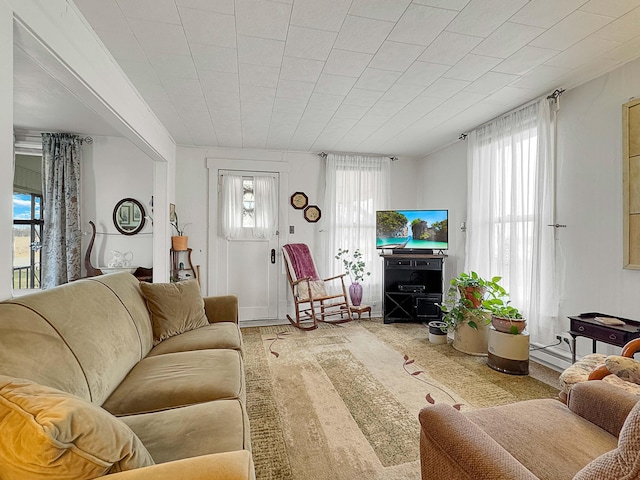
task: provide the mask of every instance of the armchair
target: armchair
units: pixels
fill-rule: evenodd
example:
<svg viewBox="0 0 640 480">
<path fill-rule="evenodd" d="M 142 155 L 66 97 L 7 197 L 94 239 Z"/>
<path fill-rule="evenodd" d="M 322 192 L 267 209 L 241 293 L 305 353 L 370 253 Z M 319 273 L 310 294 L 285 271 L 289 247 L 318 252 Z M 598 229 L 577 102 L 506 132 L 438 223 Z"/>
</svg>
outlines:
<svg viewBox="0 0 640 480">
<path fill-rule="evenodd" d="M 640 470 L 640 408 L 638 397 L 601 381 L 590 381 L 575 385 L 570 392 L 567 405 L 555 399 L 539 399 L 480 409 L 463 413 L 447 405 L 441 404 L 424 407 L 419 414 L 421 427 L 420 454 L 423 480 L 448 479 L 470 480 L 527 479 L 569 480 L 637 478 Z"/>
</svg>

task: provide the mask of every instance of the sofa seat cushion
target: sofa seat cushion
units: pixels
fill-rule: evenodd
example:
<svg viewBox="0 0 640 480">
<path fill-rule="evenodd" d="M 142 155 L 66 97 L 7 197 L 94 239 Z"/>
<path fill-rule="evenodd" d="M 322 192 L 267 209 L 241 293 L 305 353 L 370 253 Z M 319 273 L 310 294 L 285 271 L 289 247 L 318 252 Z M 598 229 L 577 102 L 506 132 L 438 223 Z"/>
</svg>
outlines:
<svg viewBox="0 0 640 480">
<path fill-rule="evenodd" d="M 244 382 L 243 363 L 239 351 L 224 349 L 172 353 L 145 358 L 133 368 L 118 387 L 102 406 L 108 411 L 117 416 L 151 412 L 221 399 L 233 399 L 240 398 L 244 401 Z"/>
<path fill-rule="evenodd" d="M 246 449 L 250 451 L 250 435 L 248 418 L 243 403 L 238 399 L 212 401 L 180 408 L 144 414 L 120 417 L 138 436 L 145 445 L 157 463 L 162 463 L 195 456 Z"/>
<path fill-rule="evenodd" d="M 167 339 L 163 341 L 151 350 L 148 355 L 149 357 L 162 354 L 179 352 L 212 349 L 225 349 L 242 350 L 242 338 L 240 330 L 236 324 L 232 322 L 219 322 L 198 328 Z"/>
<path fill-rule="evenodd" d="M 22 379 L 0 376 L 0 476 L 3 480 L 24 479 L 91 479 L 105 474 L 138 468 L 155 464 L 148 451 L 128 426 L 99 407 L 76 396 Z"/>
<path fill-rule="evenodd" d="M 569 410 L 566 406 L 557 400 L 544 399 L 526 401 L 468 412 L 464 414 L 489 435 L 538 478 L 553 480 L 570 479 L 587 464 L 596 457 L 615 448 L 617 444 L 617 438 Z M 532 441 L 532 439 L 541 439 L 541 441 Z"/>
</svg>

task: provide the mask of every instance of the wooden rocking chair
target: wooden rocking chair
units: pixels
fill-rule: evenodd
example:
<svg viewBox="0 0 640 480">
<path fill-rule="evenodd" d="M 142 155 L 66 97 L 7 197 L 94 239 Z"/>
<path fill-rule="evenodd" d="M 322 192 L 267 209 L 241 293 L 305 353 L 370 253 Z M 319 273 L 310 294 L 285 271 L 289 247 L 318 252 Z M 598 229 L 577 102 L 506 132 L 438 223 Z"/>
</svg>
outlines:
<svg viewBox="0 0 640 480">
<path fill-rule="evenodd" d="M 283 246 L 283 256 L 285 260 L 288 280 L 291 288 L 295 306 L 295 320 L 288 314 L 287 318 L 291 324 L 303 330 L 312 330 L 318 328 L 318 321 L 330 323 L 345 323 L 353 319 L 349 305 L 344 279 L 346 273 L 325 279 L 319 278 L 312 256 L 306 244 L 288 244 Z M 342 293 L 334 294 L 328 294 L 325 288 L 325 282 L 340 280 Z"/>
</svg>

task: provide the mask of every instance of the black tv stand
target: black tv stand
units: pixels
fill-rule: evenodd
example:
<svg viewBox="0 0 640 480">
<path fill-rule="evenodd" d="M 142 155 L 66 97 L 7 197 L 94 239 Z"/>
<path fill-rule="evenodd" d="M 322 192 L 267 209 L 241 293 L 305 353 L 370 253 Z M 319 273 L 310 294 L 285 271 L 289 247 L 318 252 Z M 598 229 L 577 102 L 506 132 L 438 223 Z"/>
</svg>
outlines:
<svg viewBox="0 0 640 480">
<path fill-rule="evenodd" d="M 420 253 L 410 253 L 404 252 L 391 255 L 383 255 L 384 269 L 383 289 L 384 293 L 383 303 L 384 323 L 403 322 L 422 322 L 441 319 L 441 311 L 437 304 L 443 301 L 443 272 L 445 255 L 426 254 L 423 249 Z"/>
</svg>

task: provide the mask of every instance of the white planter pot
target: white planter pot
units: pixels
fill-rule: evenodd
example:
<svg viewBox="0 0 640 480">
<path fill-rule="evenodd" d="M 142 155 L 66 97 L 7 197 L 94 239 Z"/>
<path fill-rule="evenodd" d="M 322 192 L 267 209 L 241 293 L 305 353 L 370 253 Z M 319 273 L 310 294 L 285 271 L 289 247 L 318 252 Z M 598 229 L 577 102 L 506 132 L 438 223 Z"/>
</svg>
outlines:
<svg viewBox="0 0 640 480">
<path fill-rule="evenodd" d="M 478 328 L 474 329 L 466 322 L 461 325 L 455 330 L 454 335 L 453 347 L 457 350 L 466 354 L 482 356 L 487 356 L 488 350 L 488 332 L 489 328 L 488 323 L 482 320 L 483 316 L 488 321 L 491 313 L 487 312 L 485 317 L 484 312 L 481 314 L 475 313 L 474 320 Z"/>
</svg>

